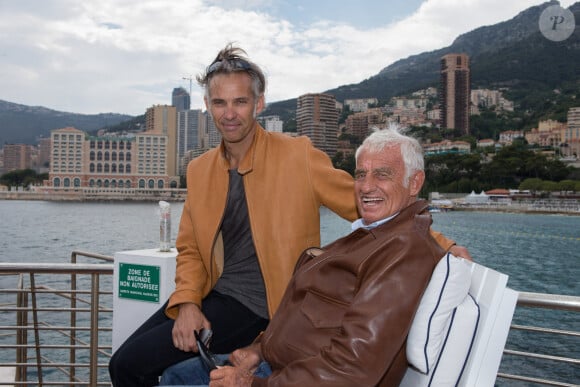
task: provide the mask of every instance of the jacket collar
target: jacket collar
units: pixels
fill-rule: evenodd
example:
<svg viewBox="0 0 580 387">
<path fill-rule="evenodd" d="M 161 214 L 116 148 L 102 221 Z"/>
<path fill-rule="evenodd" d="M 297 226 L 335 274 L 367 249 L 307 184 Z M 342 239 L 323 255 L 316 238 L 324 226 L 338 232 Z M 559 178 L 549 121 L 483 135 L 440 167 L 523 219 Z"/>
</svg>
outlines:
<svg viewBox="0 0 580 387">
<path fill-rule="evenodd" d="M 384 233 L 391 233 L 391 227 L 396 227 L 395 225 L 408 221 L 412 218 L 416 219 L 421 227 L 430 227 L 432 222 L 430 214 L 428 211 L 428 202 L 423 199 L 419 199 L 403 209 L 392 219 L 388 222 L 382 224 L 368 231 L 373 234 Z"/>
<path fill-rule="evenodd" d="M 251 145 L 243 159 L 240 163 L 238 167 L 238 173 L 244 175 L 252 171 L 254 167 L 255 156 L 258 150 L 263 148 L 266 140 L 267 136 L 266 130 L 256 121 L 256 128 L 253 141 Z M 221 158 L 221 162 L 225 169 L 229 169 L 229 162 L 225 156 L 225 148 L 223 138 L 220 144 L 219 151 Z"/>
</svg>

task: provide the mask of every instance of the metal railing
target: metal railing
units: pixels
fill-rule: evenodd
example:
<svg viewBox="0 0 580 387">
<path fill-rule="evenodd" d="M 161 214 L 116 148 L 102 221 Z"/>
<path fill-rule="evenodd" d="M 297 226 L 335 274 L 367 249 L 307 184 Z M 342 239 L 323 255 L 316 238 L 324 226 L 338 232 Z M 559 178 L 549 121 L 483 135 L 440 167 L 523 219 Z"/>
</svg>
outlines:
<svg viewBox="0 0 580 387">
<path fill-rule="evenodd" d="M 0 376 L 0 385 L 19 386 L 110 386 L 107 367 L 111 352 L 112 312 L 112 284 L 113 264 L 78 263 L 79 256 L 111 262 L 114 258 L 97 254 L 78 252 L 72 252 L 71 263 L 59 264 L 29 263 L 0 263 Z"/>
<path fill-rule="evenodd" d="M 77 255 L 109 262 L 114 258 L 91 253 L 73 252 L 70 264 L 60 264 L 0 263 L 0 386 L 111 386 L 107 368 L 111 353 L 112 317 L 112 283 L 113 265 L 109 263 L 91 264 L 77 262 Z M 578 386 L 580 382 L 580 334 L 577 327 L 580 320 L 580 297 L 520 292 L 516 311 L 508 339 L 496 385 L 525 386 L 537 385 L 558 386 Z M 523 338 L 518 345 L 538 342 L 537 335 L 549 335 L 547 342 L 555 341 L 557 336 L 571 354 L 562 357 L 555 349 L 545 353 L 513 348 L 512 335 L 529 334 L 534 338 Z M 557 320 L 549 326 L 535 326 L 538 322 L 524 313 L 523 317 L 518 317 L 518 313 L 530 310 L 547 312 L 551 315 L 558 311 L 570 314 L 565 319 L 573 329 L 560 328 Z M 563 372 L 565 380 L 545 376 L 545 371 L 554 368 L 553 363 L 565 368 Z M 11 380 L 2 380 L 2 371 L 14 371 Z M 530 367 L 539 370 L 541 377 L 530 375 L 525 373 Z M 525 325 L 517 323 L 518 318 L 523 319 Z"/>
<path fill-rule="evenodd" d="M 510 328 L 510 335 L 503 354 L 502 365 L 511 364 L 511 367 L 501 367 L 498 375 L 498 381 L 512 381 L 510 385 L 525 386 L 534 386 L 539 385 L 569 387 L 580 387 L 580 319 L 580 297 L 572 296 L 525 292 L 519 292 L 516 312 Z M 542 321 L 534 320 L 538 315 L 537 311 L 547 312 L 540 315 Z M 524 321 L 526 325 L 518 324 L 518 319 Z M 501 372 L 502 368 L 508 368 L 510 372 Z M 528 373 L 522 374 L 525 369 Z"/>
</svg>

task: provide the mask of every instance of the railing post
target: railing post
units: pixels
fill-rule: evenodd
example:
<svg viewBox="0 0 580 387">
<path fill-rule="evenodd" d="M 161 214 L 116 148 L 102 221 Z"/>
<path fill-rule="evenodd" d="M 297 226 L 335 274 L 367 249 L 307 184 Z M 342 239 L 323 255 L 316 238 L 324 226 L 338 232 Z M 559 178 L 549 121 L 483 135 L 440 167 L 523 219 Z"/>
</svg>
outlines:
<svg viewBox="0 0 580 387">
<path fill-rule="evenodd" d="M 33 312 L 33 321 L 35 341 L 37 370 L 39 386 L 40 387 L 43 385 L 42 360 L 40 350 L 40 338 L 38 316 L 38 310 L 37 306 L 36 297 L 35 278 L 34 273 L 30 273 L 30 280 L 31 296 Z"/>
<path fill-rule="evenodd" d="M 27 361 L 27 328 L 18 328 L 16 338 L 17 343 L 16 358 L 17 365 L 16 370 L 15 381 L 27 381 L 27 367 L 24 365 Z M 24 327 L 28 325 L 28 311 L 26 310 L 28 306 L 28 299 L 26 291 L 24 288 L 24 278 L 21 273 L 19 276 L 18 282 L 17 305 L 18 310 L 16 323 L 18 327 Z"/>
<path fill-rule="evenodd" d="M 76 334 L 76 319 L 77 296 L 76 292 L 77 288 L 77 275 L 73 272 L 71 275 L 71 295 L 70 300 L 71 304 L 70 323 L 70 338 L 69 340 L 71 347 L 69 351 L 69 362 L 71 365 L 69 368 L 69 381 L 73 382 L 76 377 L 76 367 L 73 366 L 76 362 L 76 343 L 77 339 Z M 76 252 L 71 253 L 71 263 L 76 264 L 77 260 Z"/>
<path fill-rule="evenodd" d="M 89 380 L 91 386 L 96 386 L 98 378 L 98 320 L 99 308 L 100 276 L 96 273 L 91 274 L 91 312 L 90 335 L 90 351 Z"/>
</svg>

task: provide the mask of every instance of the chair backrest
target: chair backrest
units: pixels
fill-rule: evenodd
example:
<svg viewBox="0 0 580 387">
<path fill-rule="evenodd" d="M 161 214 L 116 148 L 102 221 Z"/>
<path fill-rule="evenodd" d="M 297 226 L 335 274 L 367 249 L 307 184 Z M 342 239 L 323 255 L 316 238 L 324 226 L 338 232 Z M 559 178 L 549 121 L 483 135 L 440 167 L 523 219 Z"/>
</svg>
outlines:
<svg viewBox="0 0 580 387">
<path fill-rule="evenodd" d="M 517 292 L 506 287 L 508 276 L 478 264 L 454 257 L 448 253 L 437 265 L 417 311 L 407 340 L 407 355 L 410 365 L 400 386 L 408 387 L 432 386 L 436 387 L 455 386 L 470 386 L 485 387 L 494 385 L 517 299 Z"/>
</svg>

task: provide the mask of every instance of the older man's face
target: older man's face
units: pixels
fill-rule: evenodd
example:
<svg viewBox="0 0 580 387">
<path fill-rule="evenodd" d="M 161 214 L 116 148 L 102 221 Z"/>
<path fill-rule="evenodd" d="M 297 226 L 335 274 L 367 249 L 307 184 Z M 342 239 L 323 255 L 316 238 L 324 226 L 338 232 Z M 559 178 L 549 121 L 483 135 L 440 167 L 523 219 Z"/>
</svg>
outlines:
<svg viewBox="0 0 580 387">
<path fill-rule="evenodd" d="M 357 166 L 355 172 L 355 191 L 358 209 L 366 225 L 388 217 L 398 212 L 416 200 L 417 195 L 421 188 L 424 178 L 423 172 L 417 172 L 412 175 L 407 186 L 404 185 L 405 167 L 398 144 L 384 149 L 379 152 L 362 151 L 357 160 Z"/>
</svg>

